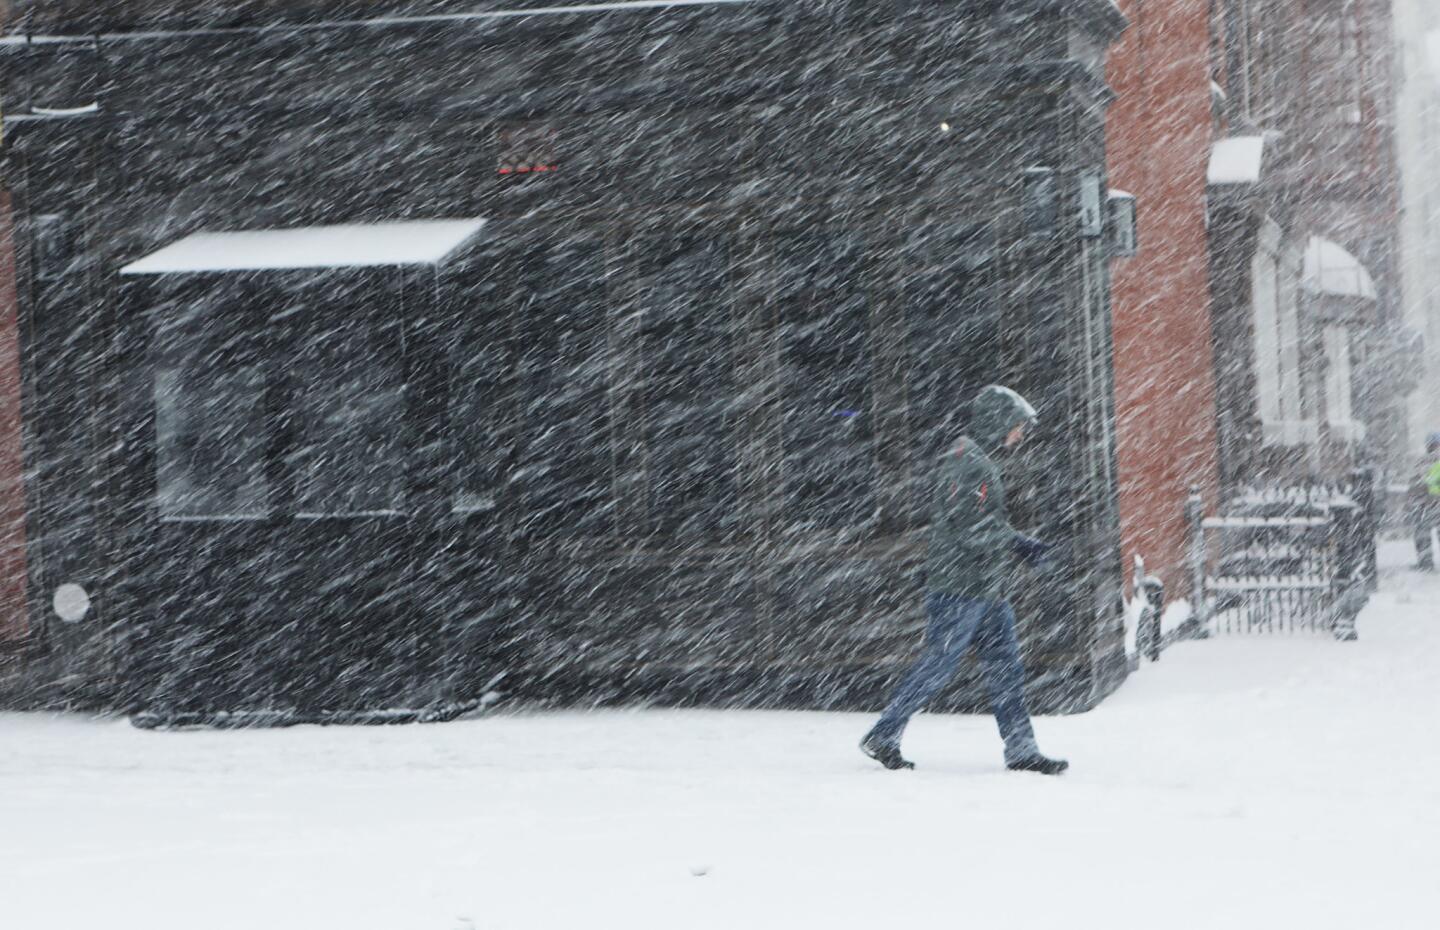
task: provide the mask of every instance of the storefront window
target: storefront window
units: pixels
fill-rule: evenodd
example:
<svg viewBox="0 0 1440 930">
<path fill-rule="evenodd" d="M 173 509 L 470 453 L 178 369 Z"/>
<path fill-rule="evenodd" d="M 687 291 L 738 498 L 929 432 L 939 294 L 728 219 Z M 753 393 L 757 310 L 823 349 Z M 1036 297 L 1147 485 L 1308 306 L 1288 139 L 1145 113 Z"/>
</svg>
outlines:
<svg viewBox="0 0 1440 930">
<path fill-rule="evenodd" d="M 502 508 L 518 533 L 526 537 L 606 535 L 613 527 L 614 504 L 605 252 L 596 239 L 561 239 L 533 231 L 514 237 L 514 247 L 494 251 L 482 276 L 463 287 L 463 309 L 449 338 L 449 426 L 453 466 L 452 512 L 459 514 L 498 513 Z"/>
<path fill-rule="evenodd" d="M 873 405 L 871 396 L 869 295 L 866 291 L 863 242 L 857 234 L 834 233 L 791 237 L 780 240 L 775 257 L 781 372 L 782 476 L 785 520 L 792 529 L 861 525 L 874 511 Z"/>
<path fill-rule="evenodd" d="M 403 343 L 401 324 L 394 311 L 394 298 L 369 277 L 361 284 L 335 282 L 316 292 L 315 307 L 299 331 L 296 361 L 291 373 L 295 442 L 286 462 L 294 482 L 296 515 L 303 518 L 394 515 L 403 511 L 406 435 L 406 389 L 400 354 Z"/>
<path fill-rule="evenodd" d="M 516 518 L 523 534 L 594 536 L 610 532 L 614 508 L 611 449 L 605 258 L 598 244 L 558 244 L 527 250 L 517 263 L 512 359 L 516 407 L 515 453 L 510 478 L 517 502 Z"/>
<path fill-rule="evenodd" d="M 79 231 L 78 224 L 69 216 L 58 214 L 46 214 L 35 217 L 35 232 L 33 241 L 35 275 L 38 281 L 47 283 L 59 280 L 72 270 L 72 266 L 77 256 Z"/>
<path fill-rule="evenodd" d="M 737 466 L 734 421 L 739 412 L 733 353 L 734 326 L 732 313 L 729 248 L 720 234 L 682 233 L 637 241 L 641 352 L 645 375 L 643 390 L 649 507 L 653 530 L 667 535 L 690 536 L 723 532 L 737 525 Z"/>
<path fill-rule="evenodd" d="M 987 269 L 993 255 L 994 237 L 986 227 L 933 225 L 917 229 L 907 257 L 912 271 L 905 291 L 910 364 L 907 395 L 914 462 L 924 475 L 933 459 L 959 438 L 965 426 L 965 406 L 982 386 L 1002 379 L 1001 365 L 1005 356 L 1005 321 L 1001 320 L 990 291 Z"/>
<path fill-rule="evenodd" d="M 266 473 L 266 448 L 270 435 L 265 414 L 266 370 L 247 341 L 242 322 L 219 313 L 211 313 L 200 302 L 163 320 L 157 332 L 154 384 L 156 443 L 157 503 L 161 519 L 256 519 L 270 514 L 270 487 Z"/>
<path fill-rule="evenodd" d="M 509 459 L 503 427 L 506 405 L 508 348 L 503 333 L 502 302 L 491 281 L 468 290 L 467 304 L 472 309 L 459 318 L 457 329 L 447 348 L 450 360 L 448 412 L 452 450 L 453 495 L 450 507 L 455 514 L 481 514 L 495 511 L 502 477 Z"/>
</svg>

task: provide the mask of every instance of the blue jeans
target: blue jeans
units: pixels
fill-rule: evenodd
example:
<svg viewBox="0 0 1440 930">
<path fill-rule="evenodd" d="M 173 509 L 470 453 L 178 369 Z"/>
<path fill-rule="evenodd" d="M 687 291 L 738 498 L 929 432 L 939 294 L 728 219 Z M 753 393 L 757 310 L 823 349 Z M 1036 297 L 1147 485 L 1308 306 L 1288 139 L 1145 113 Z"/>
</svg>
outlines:
<svg viewBox="0 0 1440 930">
<path fill-rule="evenodd" d="M 1005 746 L 1006 761 L 1022 758 L 1038 752 L 1023 692 L 1024 670 L 1016 635 L 1014 611 L 1008 601 L 980 599 L 933 592 L 926 597 L 928 628 L 923 651 L 898 687 L 871 734 L 885 741 L 898 744 L 909 718 L 954 676 L 967 650 L 973 643 L 985 678 L 994 715 Z"/>
<path fill-rule="evenodd" d="M 1414 542 L 1419 568 L 1435 568 L 1435 558 L 1432 548 L 1431 534 L 1434 529 L 1440 526 L 1440 498 L 1429 497 L 1421 500 L 1414 508 Z"/>
</svg>

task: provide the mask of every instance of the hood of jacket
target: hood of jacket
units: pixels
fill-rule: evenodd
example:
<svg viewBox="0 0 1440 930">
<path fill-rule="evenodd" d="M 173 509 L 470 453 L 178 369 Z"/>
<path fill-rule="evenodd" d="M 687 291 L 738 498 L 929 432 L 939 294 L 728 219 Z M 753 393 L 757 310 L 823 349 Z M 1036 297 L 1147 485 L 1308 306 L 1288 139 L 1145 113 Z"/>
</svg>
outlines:
<svg viewBox="0 0 1440 930">
<path fill-rule="evenodd" d="M 986 452 L 993 452 L 1001 448 L 1007 435 L 1017 426 L 1035 420 L 1037 416 L 1035 408 L 1023 397 L 1009 388 L 999 385 L 991 385 L 982 389 L 972 401 L 971 406 L 968 434 L 979 443 Z"/>
</svg>

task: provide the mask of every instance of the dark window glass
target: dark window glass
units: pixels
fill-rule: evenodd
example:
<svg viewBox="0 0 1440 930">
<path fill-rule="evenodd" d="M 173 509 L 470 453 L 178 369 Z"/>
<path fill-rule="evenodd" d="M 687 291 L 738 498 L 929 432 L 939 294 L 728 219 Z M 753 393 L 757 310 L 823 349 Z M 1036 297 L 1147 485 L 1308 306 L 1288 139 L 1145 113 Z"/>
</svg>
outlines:
<svg viewBox="0 0 1440 930">
<path fill-rule="evenodd" d="M 43 282 L 53 281 L 61 278 L 69 271 L 75 258 L 78 245 L 78 230 L 75 221 L 66 216 L 57 214 L 44 214 L 36 217 L 34 237 L 34 266 L 37 279 Z"/>
<path fill-rule="evenodd" d="M 596 244 L 556 244 L 529 250 L 517 262 L 513 363 L 517 429 L 511 487 L 516 495 L 521 532 L 529 534 L 602 535 L 611 529 L 613 502 L 604 254 Z"/>
<path fill-rule="evenodd" d="M 294 483 L 296 514 L 307 517 L 389 515 L 402 511 L 404 501 L 406 389 L 402 364 L 403 335 L 397 310 L 399 294 L 386 293 L 380 277 L 367 276 L 354 280 L 336 279 L 315 289 L 302 314 L 301 340 L 292 374 L 296 440 L 288 462 Z"/>
<path fill-rule="evenodd" d="M 494 272 L 499 262 L 487 263 L 484 278 L 455 284 L 460 296 L 453 311 L 457 326 L 447 348 L 450 361 L 448 412 L 453 454 L 453 513 L 493 512 L 510 456 L 505 422 L 509 358 L 504 311 L 508 303 L 499 289 L 499 278 Z"/>
<path fill-rule="evenodd" d="M 1053 171 L 1046 169 L 1030 169 L 1025 172 L 1023 179 L 1023 219 L 1025 231 L 1030 234 L 1048 234 L 1054 232 L 1059 222 L 1059 202 L 1058 185 Z"/>
<path fill-rule="evenodd" d="M 154 393 L 156 424 L 156 455 L 158 508 L 162 518 L 260 518 L 270 513 L 270 489 L 266 474 L 267 423 L 264 409 L 267 374 L 239 319 L 208 310 L 204 302 L 197 301 L 160 316 L 157 330 Z"/>
<path fill-rule="evenodd" d="M 733 360 L 733 324 L 728 248 L 721 236 L 679 232 L 672 236 L 646 238 L 637 244 L 642 364 L 645 372 L 643 393 L 650 516 L 654 530 L 668 535 L 691 536 L 729 532 L 737 523 L 736 449 L 732 429 L 738 395 Z"/>
<path fill-rule="evenodd" d="M 1003 365 L 1006 322 L 999 318 L 989 292 L 986 269 L 992 255 L 993 239 L 984 227 L 949 227 L 938 224 L 917 230 L 906 258 L 911 269 L 906 291 L 910 367 L 907 390 L 913 454 L 919 476 L 927 475 L 935 460 L 965 429 L 968 402 L 982 386 L 1004 378 Z M 1023 321 L 1008 323 L 1012 327 L 1023 328 Z"/>
<path fill-rule="evenodd" d="M 779 241 L 775 260 L 780 340 L 784 514 L 788 524 L 795 529 L 850 526 L 862 523 L 873 513 L 875 470 L 873 450 L 869 320 L 869 296 L 865 289 L 862 240 L 856 235 L 840 233 L 786 238 Z"/>
</svg>

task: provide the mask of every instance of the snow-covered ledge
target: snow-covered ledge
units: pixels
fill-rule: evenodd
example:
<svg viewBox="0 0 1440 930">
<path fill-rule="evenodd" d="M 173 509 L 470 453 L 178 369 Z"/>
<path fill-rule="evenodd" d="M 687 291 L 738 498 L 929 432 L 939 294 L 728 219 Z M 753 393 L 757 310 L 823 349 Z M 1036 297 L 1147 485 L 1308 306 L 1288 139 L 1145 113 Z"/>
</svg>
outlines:
<svg viewBox="0 0 1440 930">
<path fill-rule="evenodd" d="M 1266 445 L 1297 446 L 1317 443 L 1319 439 L 1318 422 L 1313 419 L 1289 419 L 1287 420 L 1262 420 L 1263 441 Z"/>
<path fill-rule="evenodd" d="M 441 263 L 479 233 L 486 220 L 471 218 L 450 220 L 420 220 L 320 226 L 282 229 L 195 233 L 122 268 L 122 275 L 181 274 L 185 273 L 433 265 Z"/>
</svg>

